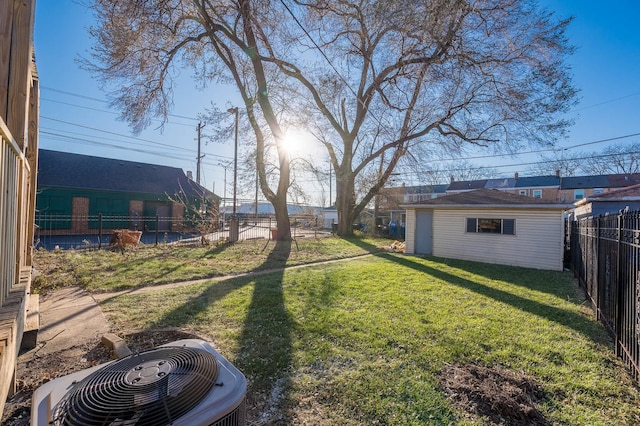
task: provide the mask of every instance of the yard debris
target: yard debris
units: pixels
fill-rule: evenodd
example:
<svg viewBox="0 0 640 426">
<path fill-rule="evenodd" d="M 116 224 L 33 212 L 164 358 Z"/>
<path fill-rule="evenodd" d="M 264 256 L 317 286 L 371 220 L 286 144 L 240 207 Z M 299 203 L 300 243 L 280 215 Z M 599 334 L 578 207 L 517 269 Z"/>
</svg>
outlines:
<svg viewBox="0 0 640 426">
<path fill-rule="evenodd" d="M 534 378 L 521 372 L 514 372 L 502 367 L 493 366 L 484 366 L 473 363 L 446 365 L 439 375 L 440 385 L 454 405 L 461 409 L 472 420 L 481 420 L 483 425 L 526 425 L 545 426 L 550 424 L 538 407 L 544 398 L 542 387 L 537 384 Z"/>
<path fill-rule="evenodd" d="M 401 242 L 397 240 L 391 244 L 391 251 L 399 253 L 405 253 L 405 242 Z"/>
<path fill-rule="evenodd" d="M 112 232 L 109 245 L 118 249 L 119 249 L 123 254 L 127 245 L 136 246 L 139 244 L 142 233 L 141 231 L 134 231 L 126 229 L 116 229 Z"/>
</svg>

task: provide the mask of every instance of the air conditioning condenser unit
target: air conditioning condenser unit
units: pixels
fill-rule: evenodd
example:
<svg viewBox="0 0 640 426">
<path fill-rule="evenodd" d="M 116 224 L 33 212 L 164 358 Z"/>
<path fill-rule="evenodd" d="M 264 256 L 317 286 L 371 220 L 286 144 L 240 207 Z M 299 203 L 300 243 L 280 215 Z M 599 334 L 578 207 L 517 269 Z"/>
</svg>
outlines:
<svg viewBox="0 0 640 426">
<path fill-rule="evenodd" d="M 202 339 L 184 339 L 140 352 L 47 382 L 35 391 L 32 398 L 31 421 L 32 426 L 70 425 L 153 426 L 167 425 L 180 426 L 237 426 L 245 424 L 246 379 L 243 374 Z"/>
</svg>

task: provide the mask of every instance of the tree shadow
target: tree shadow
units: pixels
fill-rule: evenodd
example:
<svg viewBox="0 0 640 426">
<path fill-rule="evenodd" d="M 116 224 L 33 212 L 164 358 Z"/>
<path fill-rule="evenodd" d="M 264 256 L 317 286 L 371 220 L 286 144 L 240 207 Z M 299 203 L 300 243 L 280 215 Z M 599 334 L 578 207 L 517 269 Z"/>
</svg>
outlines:
<svg viewBox="0 0 640 426">
<path fill-rule="evenodd" d="M 408 257 L 386 253 L 382 253 L 377 256 L 387 260 L 412 269 L 418 272 L 423 273 L 489 298 L 516 308 L 533 315 L 543 318 L 574 330 L 578 332 L 597 343 L 610 343 L 606 338 L 606 333 L 594 333 L 594 329 L 599 326 L 587 316 L 533 300 L 499 289 L 446 272 L 412 260 Z M 496 275 L 495 280 L 499 279 L 504 281 L 504 277 Z M 495 279 L 492 275 L 488 275 L 487 279 Z M 475 270 L 466 270 L 470 273 L 475 273 Z M 458 268 L 463 269 L 459 264 Z M 532 289 L 537 290 L 537 287 Z"/>
<path fill-rule="evenodd" d="M 270 274 L 255 276 L 253 293 L 239 340 L 238 366 L 250 379 L 250 395 L 248 399 L 251 414 L 249 418 L 257 418 L 261 416 L 279 414 L 279 421 L 289 424 L 286 412 L 277 408 L 286 404 L 290 393 L 290 371 L 292 360 L 292 330 L 294 323 L 286 307 L 282 286 L 285 270 L 282 269 Z M 263 263 L 267 265 L 280 264 L 284 266 L 291 253 L 291 241 L 279 241 Z"/>
<path fill-rule="evenodd" d="M 236 290 L 253 285 L 253 290 L 241 332 L 238 337 L 237 352 L 229 357 L 232 362 L 248 379 L 247 403 L 249 419 L 258 419 L 262 416 L 277 413 L 279 420 L 287 424 L 287 415 L 277 407 L 287 406 L 290 390 L 289 374 L 292 358 L 292 330 L 294 323 L 286 309 L 282 285 L 285 268 L 265 274 L 233 278 L 211 284 L 201 293 L 191 298 L 185 303 L 168 312 L 150 327 L 153 328 L 185 326 L 192 323 L 210 306 Z M 254 270 L 261 270 L 266 265 L 278 264 L 284 266 L 291 252 L 291 241 L 279 241 L 267 257 L 264 263 Z"/>
<path fill-rule="evenodd" d="M 564 298 L 577 299 L 581 302 L 585 299 L 572 289 L 557 285 L 557 275 L 567 273 L 558 271 L 537 269 L 515 266 L 494 264 L 454 259 L 434 257 L 427 257 L 432 261 L 478 276 L 483 277 L 490 280 L 507 282 L 511 284 Z M 521 274 L 522 270 L 531 271 L 532 273 Z M 473 264 L 473 268 L 469 267 Z"/>
<path fill-rule="evenodd" d="M 154 260 L 161 260 L 165 255 L 165 250 L 153 252 L 132 259 L 125 254 L 122 260 L 115 264 L 114 269 L 118 270 L 122 265 L 126 266 L 121 270 L 125 272 L 134 270 L 138 267 L 143 266 Z M 173 267 L 167 269 L 163 269 L 154 275 L 150 274 L 147 280 L 133 287 L 126 285 L 111 288 L 109 291 L 134 290 L 143 287 L 158 285 L 156 280 L 166 276 L 177 271 L 186 265 L 193 262 L 193 259 L 188 259 L 183 262 L 178 264 Z M 229 248 L 229 244 L 222 244 L 214 247 L 206 251 L 196 259 L 203 259 L 213 257 L 225 251 Z M 217 277 L 220 274 L 210 274 L 203 276 L 199 276 L 196 278 L 184 278 L 185 281 L 192 279 L 203 279 Z"/>
<path fill-rule="evenodd" d="M 374 254 L 384 252 L 384 250 L 378 246 L 369 243 L 360 238 L 354 237 L 350 238 L 340 237 L 345 241 L 363 249 L 367 251 L 371 254 Z"/>
</svg>

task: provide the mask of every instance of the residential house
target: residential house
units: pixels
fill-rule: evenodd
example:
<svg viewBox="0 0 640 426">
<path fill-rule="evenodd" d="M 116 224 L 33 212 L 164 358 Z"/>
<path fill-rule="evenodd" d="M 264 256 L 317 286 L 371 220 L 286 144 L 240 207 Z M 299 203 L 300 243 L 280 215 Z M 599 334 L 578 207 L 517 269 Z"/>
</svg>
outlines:
<svg viewBox="0 0 640 426">
<path fill-rule="evenodd" d="M 496 189 L 510 193 L 564 203 L 576 201 L 587 196 L 606 192 L 640 183 L 640 173 L 628 174 L 613 174 L 588 176 L 562 177 L 559 171 L 554 175 L 522 177 L 516 172 L 513 178 L 502 178 L 456 181 L 452 179 L 449 184 L 441 185 L 411 186 L 384 189 L 383 193 L 394 191 L 396 200 L 402 198 L 405 204 L 425 200 L 448 194 L 453 194 L 482 188 L 487 189 Z M 430 192 L 422 188 L 437 188 L 437 191 Z M 403 190 L 403 197 L 397 192 Z M 381 206 L 383 211 L 385 206 Z"/>
<path fill-rule="evenodd" d="M 558 198 L 567 202 L 574 202 L 582 199 L 588 196 L 593 195 L 600 194 L 606 191 L 610 190 L 611 186 L 607 175 L 595 175 L 591 176 L 562 177 L 558 193 Z"/>
<path fill-rule="evenodd" d="M 516 178 L 497 178 L 495 179 L 488 179 L 484 187 L 486 189 L 492 189 L 503 190 L 514 189 L 516 182 Z"/>
<path fill-rule="evenodd" d="M 559 201 L 558 198 L 558 190 L 560 183 L 560 178 L 559 174 L 547 176 L 519 177 L 517 172 L 515 175 L 515 184 L 513 188 L 508 190 L 507 192 L 519 195 L 540 199 L 551 202 Z"/>
<path fill-rule="evenodd" d="M 457 193 L 422 202 L 404 205 L 406 209 L 406 253 L 452 258 L 549 270 L 562 270 L 563 265 L 564 211 L 572 208 L 571 204 L 553 202 L 537 198 L 481 188 Z"/>
<path fill-rule="evenodd" d="M 397 197 L 397 199 L 402 199 L 403 203 L 417 202 L 432 199 L 446 195 L 448 184 L 438 184 L 434 185 L 423 185 L 406 187 L 402 197 Z M 397 209 L 399 204 L 395 204 Z"/>
<path fill-rule="evenodd" d="M 586 176 L 566 177 L 562 178 L 561 184 L 559 190 L 559 199 L 569 202 L 579 201 L 583 198 L 604 193 L 618 189 L 628 187 L 640 183 L 640 174 L 613 174 L 609 175 L 598 175 Z"/>
<path fill-rule="evenodd" d="M 96 233 L 99 226 L 99 215 L 111 219 L 105 223 L 105 228 L 118 228 L 155 230 L 156 221 L 143 222 L 144 218 L 162 218 L 157 222 L 159 231 L 182 231 L 190 210 L 197 210 L 213 216 L 213 222 L 218 220 L 218 207 L 220 198 L 186 176 L 180 168 L 41 149 L 38 173 L 38 184 L 36 225 L 53 233 L 79 235 Z"/>
<path fill-rule="evenodd" d="M 615 214 L 622 210 L 627 210 L 636 211 L 640 210 L 640 184 L 636 184 L 628 187 L 615 190 L 608 192 L 603 192 L 596 194 L 588 195 L 574 203 L 575 207 L 573 213 L 574 219 L 580 219 L 586 217 L 610 214 Z"/>
<path fill-rule="evenodd" d="M 446 194 L 451 194 L 479 189 L 485 188 L 489 180 L 487 179 L 476 180 L 456 181 L 455 182 L 452 177 L 451 181 L 446 190 Z"/>
</svg>

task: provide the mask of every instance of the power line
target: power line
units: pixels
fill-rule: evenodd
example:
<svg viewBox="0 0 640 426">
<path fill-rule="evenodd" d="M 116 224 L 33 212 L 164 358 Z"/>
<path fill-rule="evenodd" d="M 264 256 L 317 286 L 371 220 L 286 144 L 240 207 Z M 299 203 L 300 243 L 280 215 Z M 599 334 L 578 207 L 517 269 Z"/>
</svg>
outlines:
<svg viewBox="0 0 640 426">
<path fill-rule="evenodd" d="M 192 157 L 183 157 L 155 151 L 144 150 L 137 148 L 132 148 L 129 146 L 125 146 L 106 143 L 83 138 L 75 137 L 46 131 L 41 133 L 50 137 L 51 140 L 55 140 L 74 143 L 83 143 L 87 145 L 91 145 L 104 146 L 121 150 L 126 151 L 138 152 L 162 157 L 185 161 L 192 161 Z M 224 167 L 219 164 L 205 161 L 202 161 L 202 164 L 214 167 Z M 239 170 L 245 171 L 249 169 L 239 167 Z M 217 156 L 214 154 L 207 154 L 213 156 Z M 229 157 L 222 157 L 225 158 Z"/>
<path fill-rule="evenodd" d="M 45 86 L 39 86 L 43 89 L 67 95 L 85 99 L 103 103 L 108 105 L 110 103 L 103 99 L 96 98 L 76 93 L 61 90 Z M 173 114 L 167 114 L 167 116 L 177 118 L 185 119 L 187 120 L 198 121 L 198 119 L 196 118 L 179 115 Z"/>
<path fill-rule="evenodd" d="M 64 105 L 71 106 L 83 109 L 115 115 L 119 115 L 119 113 L 114 111 L 107 110 L 89 107 L 85 106 L 62 101 L 45 98 L 40 99 L 46 101 L 56 103 Z M 166 124 L 177 125 L 188 127 L 192 127 L 192 125 L 190 124 L 167 121 Z M 159 122 L 163 122 L 163 120 L 156 119 L 152 119 L 152 121 Z"/>
<path fill-rule="evenodd" d="M 471 169 L 475 170 L 488 169 L 494 169 L 511 167 L 522 166 L 534 165 L 547 163 L 549 161 L 534 161 L 532 162 L 527 162 L 510 164 L 489 166 L 480 166 L 469 168 L 451 169 L 447 169 L 447 171 L 462 171 Z M 598 158 L 603 158 L 616 156 L 621 155 L 620 153 L 613 153 L 609 154 L 592 155 L 579 157 L 569 158 L 565 160 L 573 161 L 584 160 Z M 424 175 L 424 173 L 415 171 L 410 172 L 401 172 L 400 171 L 401 175 L 410 176 L 415 176 L 420 177 Z M 628 154 L 640 154 L 640 151 L 631 151 L 621 154 L 623 155 Z"/>
<path fill-rule="evenodd" d="M 151 155 L 160 156 L 164 158 L 169 158 L 179 160 L 187 160 L 187 158 L 175 156 L 167 153 L 161 153 L 156 151 L 152 151 L 146 150 L 130 147 L 125 147 L 113 144 L 108 143 L 89 140 L 85 138 L 80 138 L 69 136 L 61 135 L 54 133 L 46 132 L 42 132 L 43 134 L 55 137 L 52 139 L 59 138 L 55 140 L 61 140 L 69 142 L 86 144 L 87 145 L 91 145 L 104 146 L 129 151 L 142 153 Z"/>
<path fill-rule="evenodd" d="M 92 135 L 64 130 L 63 130 L 41 126 L 40 128 L 42 134 L 52 134 L 49 132 L 63 132 L 70 135 L 101 139 L 116 142 L 132 144 L 137 144 L 134 142 L 125 141 L 118 139 L 112 138 L 96 135 Z M 164 145 L 170 148 L 175 150 L 179 150 L 188 152 L 193 153 L 193 149 L 178 146 Z M 163 145 L 158 142 L 150 142 L 148 143 L 141 143 L 138 145 L 146 146 Z M 68 137 L 65 135 L 59 135 L 57 136 Z M 46 132 L 42 132 L 43 129 Z"/>
<path fill-rule="evenodd" d="M 379 125 L 383 125 L 380 119 L 373 114 L 370 109 L 365 106 L 363 101 L 359 98 L 357 93 L 351 86 L 347 80 L 342 75 L 334 65 L 330 59 L 322 49 L 316 42 L 312 37 L 293 12 L 285 2 L 284 0 L 280 0 L 280 1 L 290 15 L 306 36 L 320 53 L 322 57 L 326 60 L 329 65 L 334 71 L 339 78 L 345 85 L 354 96 L 357 102 L 365 109 L 366 113 L 370 115 Z"/>
<path fill-rule="evenodd" d="M 594 104 L 582 107 L 572 110 L 572 112 L 577 112 L 585 110 L 591 108 L 603 105 L 621 100 L 640 95 L 640 92 L 636 92 L 631 94 L 611 99 Z"/>
<path fill-rule="evenodd" d="M 155 145 L 167 147 L 176 150 L 184 150 L 195 153 L 196 151 L 191 149 L 185 148 L 179 146 L 166 144 L 159 142 L 151 140 L 130 136 L 93 127 L 79 124 L 57 119 L 50 117 L 45 116 L 41 116 L 40 118 L 82 128 L 113 135 L 130 139 L 143 142 L 150 143 Z M 208 155 L 224 159 L 231 159 L 233 158 L 225 156 L 214 154 L 206 154 Z"/>
</svg>

